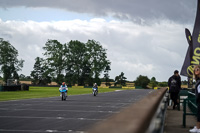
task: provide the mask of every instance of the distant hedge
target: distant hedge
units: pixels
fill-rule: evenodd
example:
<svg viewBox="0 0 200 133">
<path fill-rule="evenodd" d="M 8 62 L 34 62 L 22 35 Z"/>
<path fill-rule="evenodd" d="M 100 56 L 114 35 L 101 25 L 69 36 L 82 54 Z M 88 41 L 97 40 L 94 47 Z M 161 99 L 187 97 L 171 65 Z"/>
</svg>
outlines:
<svg viewBox="0 0 200 133">
<path fill-rule="evenodd" d="M 21 84 L 23 85 L 19 85 L 5 86 L 0 86 L 0 91 L 28 91 L 29 90 L 29 86 L 27 85 Z"/>
</svg>

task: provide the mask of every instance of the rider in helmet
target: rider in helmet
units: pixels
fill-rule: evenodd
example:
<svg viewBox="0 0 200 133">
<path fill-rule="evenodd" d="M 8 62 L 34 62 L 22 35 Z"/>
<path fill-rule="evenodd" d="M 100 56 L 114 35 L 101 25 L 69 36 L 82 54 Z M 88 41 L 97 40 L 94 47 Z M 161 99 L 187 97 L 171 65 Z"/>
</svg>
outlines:
<svg viewBox="0 0 200 133">
<path fill-rule="evenodd" d="M 95 82 L 93 88 L 96 88 L 98 93 L 98 88 L 97 82 L 96 84 Z"/>
<path fill-rule="evenodd" d="M 66 90 L 67 93 L 68 89 L 67 86 L 65 82 L 63 82 L 59 89 L 60 90 Z M 60 96 L 62 96 L 61 94 Z"/>
</svg>

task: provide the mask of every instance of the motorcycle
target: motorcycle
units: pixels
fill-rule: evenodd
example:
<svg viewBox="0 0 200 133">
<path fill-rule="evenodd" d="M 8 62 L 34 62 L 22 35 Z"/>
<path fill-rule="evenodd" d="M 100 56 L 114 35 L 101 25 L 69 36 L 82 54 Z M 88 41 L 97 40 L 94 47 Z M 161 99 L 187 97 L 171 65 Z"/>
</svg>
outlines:
<svg viewBox="0 0 200 133">
<path fill-rule="evenodd" d="M 98 93 L 97 88 L 92 88 L 93 90 L 93 94 L 95 97 Z"/>
<path fill-rule="evenodd" d="M 62 95 L 61 94 L 61 98 L 62 102 L 64 100 L 66 100 L 67 94 L 67 90 L 63 89 L 65 90 L 58 90 L 60 91 Z"/>
</svg>

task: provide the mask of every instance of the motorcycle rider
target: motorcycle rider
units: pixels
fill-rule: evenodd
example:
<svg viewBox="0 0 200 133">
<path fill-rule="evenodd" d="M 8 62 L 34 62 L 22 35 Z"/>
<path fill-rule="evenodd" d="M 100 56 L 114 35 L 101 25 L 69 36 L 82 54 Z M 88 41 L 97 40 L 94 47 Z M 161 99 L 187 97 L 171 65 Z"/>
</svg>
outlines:
<svg viewBox="0 0 200 133">
<path fill-rule="evenodd" d="M 68 89 L 66 84 L 67 83 L 63 82 L 59 89 L 60 90 L 66 90 L 66 94 L 67 93 Z M 62 93 L 59 95 L 62 96 Z M 67 96 L 68 95 L 66 95 L 66 96 Z"/>
<path fill-rule="evenodd" d="M 97 83 L 94 83 L 94 84 L 93 88 L 97 88 L 96 89 L 98 93 L 98 87 Z"/>
</svg>

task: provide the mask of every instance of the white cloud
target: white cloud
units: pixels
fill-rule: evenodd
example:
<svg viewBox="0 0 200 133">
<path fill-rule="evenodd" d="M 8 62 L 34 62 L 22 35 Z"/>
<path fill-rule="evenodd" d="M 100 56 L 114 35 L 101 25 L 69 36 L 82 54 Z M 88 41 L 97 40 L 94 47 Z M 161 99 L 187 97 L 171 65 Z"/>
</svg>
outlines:
<svg viewBox="0 0 200 133">
<path fill-rule="evenodd" d="M 25 60 L 23 71 L 21 73 L 29 75 L 31 70 L 32 71 L 36 56 L 42 57 L 43 50 L 42 49 L 48 39 L 55 39 L 65 44 L 71 40 L 77 40 L 85 42 L 89 39 L 93 39 L 100 42 L 107 50 L 108 58 L 111 62 L 111 70 L 110 74 L 111 78 L 114 78 L 122 72 L 124 72 L 126 77 L 131 81 L 135 80 L 137 76 L 142 75 L 148 76 L 150 78 L 154 76 L 159 81 L 167 81 L 168 77 L 172 75 L 174 70 L 176 69 L 180 70 L 184 60 L 187 48 L 187 42 L 185 38 L 184 31 L 185 26 L 174 22 L 164 21 L 150 25 L 141 25 L 131 22 L 113 20 L 107 21 L 101 18 L 96 18 L 88 21 L 84 20 L 56 21 L 46 22 L 24 21 L 4 21 L 0 20 L 0 37 L 4 38 L 4 40 L 8 40 L 18 51 L 21 58 Z M 187 25 L 189 27 L 193 26 Z"/>
</svg>

